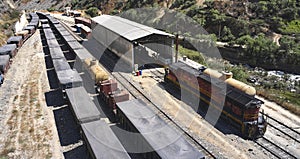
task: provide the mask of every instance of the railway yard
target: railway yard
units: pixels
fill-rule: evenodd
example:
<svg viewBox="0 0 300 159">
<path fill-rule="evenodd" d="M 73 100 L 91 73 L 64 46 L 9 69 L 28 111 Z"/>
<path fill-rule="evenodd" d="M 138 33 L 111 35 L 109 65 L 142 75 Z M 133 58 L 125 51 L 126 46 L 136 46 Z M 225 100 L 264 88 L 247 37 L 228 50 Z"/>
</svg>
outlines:
<svg viewBox="0 0 300 159">
<path fill-rule="evenodd" d="M 113 156 L 113 158 L 185 158 L 300 158 L 300 118 L 276 104 L 257 97 L 255 97 L 264 102 L 261 114 L 267 116 L 268 127 L 264 135 L 255 140 L 245 139 L 238 130 L 231 125 L 226 119 L 222 118 L 215 123 L 206 113 L 193 110 L 189 103 L 181 100 L 180 90 L 173 85 L 164 81 L 165 69 L 161 68 L 151 68 L 143 70 L 142 75 L 136 76 L 131 73 L 117 71 L 114 64 L 119 58 L 103 46 L 95 46 L 94 39 L 84 40 L 79 43 L 82 38 L 73 32 L 75 23 L 73 18 L 57 15 L 53 16 L 39 12 L 40 23 L 35 33 L 30 36 L 18 50 L 17 55 L 12 60 L 9 71 L 5 75 L 5 80 L 0 89 L 0 146 L 0 158 L 109 158 Z M 142 140 L 132 143 L 121 129 L 130 132 L 142 132 L 151 129 L 152 131 L 157 128 L 159 132 L 148 135 L 145 133 Z M 133 114 L 143 115 L 147 116 L 147 111 L 151 117 L 143 119 L 143 125 L 134 125 L 140 122 L 135 120 Z M 108 77 L 91 76 L 94 70 L 102 70 L 110 76 Z M 141 150 L 138 154 L 136 148 L 152 147 L 146 154 Z M 112 78 L 109 84 L 110 93 L 106 93 L 106 84 L 102 82 Z M 99 61 L 94 59 L 99 59 L 99 48 L 104 52 Z M 116 66 L 121 68 L 127 64 L 121 62 Z M 159 147 L 158 140 L 164 147 Z M 130 109 L 130 105 L 134 105 L 134 109 Z M 138 103 L 135 99 L 142 101 Z M 164 131 L 160 131 L 161 126 Z"/>
</svg>

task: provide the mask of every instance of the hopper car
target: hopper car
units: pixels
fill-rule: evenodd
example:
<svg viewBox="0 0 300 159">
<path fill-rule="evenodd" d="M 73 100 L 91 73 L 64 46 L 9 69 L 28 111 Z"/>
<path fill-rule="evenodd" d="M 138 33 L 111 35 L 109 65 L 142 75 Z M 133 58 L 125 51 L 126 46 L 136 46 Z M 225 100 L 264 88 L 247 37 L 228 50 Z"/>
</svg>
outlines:
<svg viewBox="0 0 300 159">
<path fill-rule="evenodd" d="M 178 159 L 187 158 L 200 159 L 205 158 L 204 154 L 196 149 L 178 132 L 158 116 L 154 111 L 150 109 L 148 105 L 139 99 L 134 99 L 129 101 L 121 102 L 117 103 L 117 115 L 120 125 L 120 127 L 130 132 L 128 136 L 124 136 L 123 138 L 131 141 L 134 140 L 136 144 L 131 145 L 133 150 L 139 152 L 143 152 L 143 157 L 146 158 L 157 159 L 161 158 L 166 159 Z"/>
<path fill-rule="evenodd" d="M 67 100 L 70 107 L 77 122 L 81 129 L 81 135 L 85 143 L 87 149 L 90 155 L 85 157 L 97 159 L 115 158 L 118 159 L 130 159 L 130 157 L 121 143 L 109 126 L 106 122 L 100 120 L 101 113 L 93 102 L 90 97 L 86 91 L 84 87 L 76 87 L 72 88 L 66 88 L 66 94 Z"/>
</svg>

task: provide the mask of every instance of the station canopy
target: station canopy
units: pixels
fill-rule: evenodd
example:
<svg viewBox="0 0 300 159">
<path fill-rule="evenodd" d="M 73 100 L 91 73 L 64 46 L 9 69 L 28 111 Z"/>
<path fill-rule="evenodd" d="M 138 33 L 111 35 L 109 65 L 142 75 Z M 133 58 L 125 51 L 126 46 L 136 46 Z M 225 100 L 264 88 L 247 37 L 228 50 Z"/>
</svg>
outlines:
<svg viewBox="0 0 300 159">
<path fill-rule="evenodd" d="M 127 19 L 117 16 L 106 15 L 102 15 L 97 17 L 92 18 L 92 36 L 97 42 L 119 54 L 126 55 L 131 61 L 132 65 L 137 64 L 141 66 L 148 63 L 157 63 L 158 59 L 164 64 L 172 63 L 172 57 L 173 55 L 172 46 L 174 42 L 174 35 L 165 32 Z M 130 51 L 130 55 L 128 54 Z"/>
<path fill-rule="evenodd" d="M 92 22 L 93 21 L 102 26 L 121 36 L 129 41 L 135 41 L 148 36 L 153 35 L 159 35 L 169 37 L 174 37 L 174 35 L 155 29 L 138 23 L 129 20 L 118 16 L 104 15 L 103 15 L 96 17 L 92 18 Z"/>
</svg>

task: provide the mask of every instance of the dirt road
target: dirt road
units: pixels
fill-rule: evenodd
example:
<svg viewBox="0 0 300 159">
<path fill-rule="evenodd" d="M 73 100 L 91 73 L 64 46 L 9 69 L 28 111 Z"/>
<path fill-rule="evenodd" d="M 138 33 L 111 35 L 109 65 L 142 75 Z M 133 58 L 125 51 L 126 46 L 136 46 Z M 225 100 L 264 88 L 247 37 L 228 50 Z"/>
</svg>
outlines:
<svg viewBox="0 0 300 159">
<path fill-rule="evenodd" d="M 45 97 L 44 93 L 50 90 L 47 79 L 44 57 L 39 31 L 37 31 L 33 36 L 26 41 L 14 59 L 10 69 L 6 75 L 4 83 L 0 89 L 0 158 L 63 158 L 61 151 L 53 114 L 50 108 L 46 106 Z"/>
</svg>

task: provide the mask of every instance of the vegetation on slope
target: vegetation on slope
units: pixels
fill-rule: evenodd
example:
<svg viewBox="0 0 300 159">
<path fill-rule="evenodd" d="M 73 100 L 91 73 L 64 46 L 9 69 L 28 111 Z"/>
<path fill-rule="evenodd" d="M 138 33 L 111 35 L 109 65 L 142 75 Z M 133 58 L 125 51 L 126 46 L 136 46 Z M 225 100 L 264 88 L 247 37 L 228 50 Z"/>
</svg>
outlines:
<svg viewBox="0 0 300 159">
<path fill-rule="evenodd" d="M 6 39 L 12 35 L 13 35 L 13 29 L 14 25 L 17 21 L 20 15 L 20 12 L 16 10 L 12 9 L 13 10 L 8 11 L 0 16 L 0 45 L 2 45 L 6 43 Z"/>
</svg>

